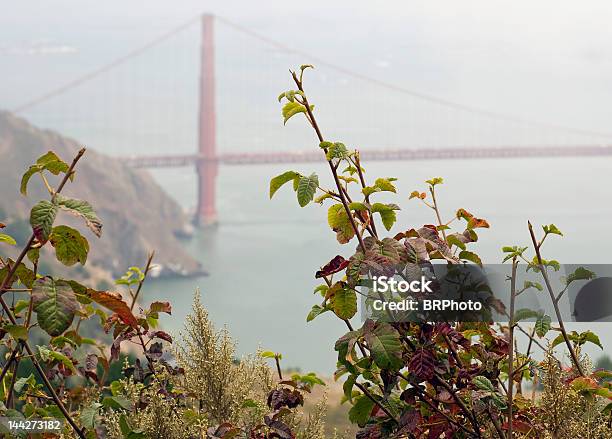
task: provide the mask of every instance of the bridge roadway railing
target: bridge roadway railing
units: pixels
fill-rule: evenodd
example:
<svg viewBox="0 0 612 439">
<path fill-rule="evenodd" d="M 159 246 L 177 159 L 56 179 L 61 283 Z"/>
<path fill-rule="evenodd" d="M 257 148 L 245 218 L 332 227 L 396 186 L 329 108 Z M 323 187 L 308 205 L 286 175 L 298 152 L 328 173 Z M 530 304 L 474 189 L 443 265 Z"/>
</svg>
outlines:
<svg viewBox="0 0 612 439">
<path fill-rule="evenodd" d="M 549 157 L 604 156 L 612 155 L 612 146 L 608 145 L 582 146 L 491 147 L 436 148 L 361 150 L 362 159 L 371 161 L 464 159 Z M 221 165 L 245 165 L 287 163 L 300 163 L 319 162 L 324 159 L 320 150 L 312 151 L 278 152 L 238 153 L 225 153 L 211 158 L 196 154 L 186 155 L 130 156 L 123 159 L 129 166 L 142 168 L 163 167 L 175 167 L 196 166 L 200 162 L 214 161 Z"/>
</svg>

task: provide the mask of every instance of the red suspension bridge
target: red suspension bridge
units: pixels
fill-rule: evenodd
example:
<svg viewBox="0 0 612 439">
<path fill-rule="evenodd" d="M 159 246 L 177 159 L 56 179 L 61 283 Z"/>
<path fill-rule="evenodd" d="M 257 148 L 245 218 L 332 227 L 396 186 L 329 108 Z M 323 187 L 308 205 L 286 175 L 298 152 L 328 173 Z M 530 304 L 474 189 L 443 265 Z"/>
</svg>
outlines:
<svg viewBox="0 0 612 439">
<path fill-rule="evenodd" d="M 216 221 L 216 179 L 220 165 L 245 165 L 287 163 L 320 162 L 323 158 L 320 151 L 258 152 L 232 153 L 219 151 L 217 144 L 217 121 L 215 95 L 215 51 L 214 30 L 215 16 L 204 15 L 200 18 L 201 28 L 199 89 L 197 127 L 197 150 L 192 154 L 128 155 L 123 159 L 131 166 L 148 168 L 161 167 L 196 167 L 198 183 L 198 200 L 195 220 L 199 224 L 208 224 Z M 448 111 L 455 111 L 522 126 L 563 132 L 600 140 L 592 143 L 557 145 L 514 145 L 492 147 L 480 146 L 433 147 L 429 146 L 373 149 L 369 148 L 361 149 L 362 158 L 369 160 L 417 160 L 539 157 L 612 156 L 612 146 L 604 143 L 612 139 L 612 134 L 595 132 L 521 119 L 510 115 L 479 109 L 410 90 L 378 80 L 289 47 L 217 16 L 217 20 L 230 27 L 277 49 L 298 55 L 309 62 L 335 70 L 345 76 L 359 80 L 439 106 Z M 89 73 L 14 109 L 15 112 L 24 112 L 99 76 L 139 55 L 193 24 L 193 20 L 165 34 L 145 45 Z"/>
</svg>

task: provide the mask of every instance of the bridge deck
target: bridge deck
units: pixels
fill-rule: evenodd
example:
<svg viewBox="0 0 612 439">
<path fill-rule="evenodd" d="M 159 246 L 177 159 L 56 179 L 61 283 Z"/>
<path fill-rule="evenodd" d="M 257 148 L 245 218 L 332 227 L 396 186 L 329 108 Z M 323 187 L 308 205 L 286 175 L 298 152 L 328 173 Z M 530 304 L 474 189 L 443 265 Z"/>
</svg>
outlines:
<svg viewBox="0 0 612 439">
<path fill-rule="evenodd" d="M 612 156 L 612 146 L 608 145 L 600 146 L 560 146 L 538 147 L 512 147 L 490 148 L 485 147 L 471 148 L 439 148 L 360 150 L 362 159 L 368 161 L 394 161 L 457 159 L 510 158 L 533 157 L 567 157 L 590 156 Z M 281 152 L 231 153 L 220 154 L 215 157 L 209 157 L 197 154 L 187 155 L 131 156 L 124 158 L 129 166 L 142 168 L 195 166 L 200 162 L 216 162 L 221 165 L 245 165 L 287 163 L 300 163 L 319 162 L 323 160 L 323 153 L 318 150 L 311 151 Z"/>
</svg>

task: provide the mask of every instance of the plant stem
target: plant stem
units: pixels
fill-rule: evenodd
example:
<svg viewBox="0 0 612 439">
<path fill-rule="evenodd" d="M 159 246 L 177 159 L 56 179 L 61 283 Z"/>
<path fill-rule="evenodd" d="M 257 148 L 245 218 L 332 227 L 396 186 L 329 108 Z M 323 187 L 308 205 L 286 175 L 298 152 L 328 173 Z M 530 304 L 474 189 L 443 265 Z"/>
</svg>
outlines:
<svg viewBox="0 0 612 439">
<path fill-rule="evenodd" d="M 517 269 L 518 263 L 516 255 L 512 260 L 511 289 L 509 323 L 509 346 L 508 369 L 509 382 L 508 383 L 508 430 L 507 435 L 508 439 L 512 439 L 512 429 L 513 409 L 514 373 L 513 369 L 514 365 L 514 322 L 515 310 L 516 288 Z"/>
<path fill-rule="evenodd" d="M 359 177 L 362 188 L 365 188 L 366 186 L 365 180 L 361 166 L 360 160 L 360 156 L 359 151 L 356 151 L 354 159 L 354 163 Z M 378 238 L 377 232 L 375 224 L 372 213 L 370 213 L 371 221 L 370 221 L 372 229 L 373 235 L 374 237 Z M 369 195 L 365 195 L 365 200 L 369 205 L 370 203 Z"/>
<path fill-rule="evenodd" d="M 336 168 L 331 160 L 327 160 L 340 196 L 341 201 L 353 229 L 358 239 L 361 248 L 364 254 L 366 253 L 366 247 L 362 237 L 352 215 L 349 207 L 344 195 L 342 186 L 338 177 Z M 304 93 L 303 100 L 303 104 L 307 112 L 309 118 L 319 140 L 319 142 L 323 142 L 324 139 L 315 117 L 314 116 L 309 103 Z M 299 90 L 304 92 L 301 80 L 297 76 L 295 72 L 292 72 L 292 76 Z"/>
<path fill-rule="evenodd" d="M 443 224 L 437 203 L 437 201 L 435 195 L 435 191 L 434 186 L 430 186 L 430 192 L 432 197 L 433 205 L 432 207 L 436 215 L 438 221 L 438 225 L 442 227 Z M 444 239 L 446 242 L 446 236 L 445 231 L 443 228 L 441 231 Z"/>
<path fill-rule="evenodd" d="M 282 381 L 283 380 L 282 371 L 280 365 L 280 359 L 278 354 L 276 354 L 274 358 L 275 358 L 275 362 L 277 370 L 278 375 L 280 380 Z"/>
<path fill-rule="evenodd" d="M 528 220 L 528 227 L 537 258 L 540 271 L 545 282 L 546 287 L 551 299 L 556 315 L 559 324 L 559 328 L 570 353 L 572 360 L 578 371 L 581 376 L 585 376 L 575 351 L 567 334 L 559 308 L 558 303 L 555 299 L 555 295 L 552 288 L 546 269 L 543 264 L 540 252 L 540 245 L 538 243 L 531 223 Z"/>
<path fill-rule="evenodd" d="M 138 297 L 140 293 L 145 280 L 149 272 L 155 252 L 154 251 L 149 254 L 148 258 L 143 275 L 143 279 L 139 282 L 137 289 L 133 297 L 133 299 L 132 303 L 130 307 L 130 311 L 133 311 L 133 309 L 136 303 Z"/>
<path fill-rule="evenodd" d="M 3 380 L 10 367 L 16 356 L 19 348 L 19 343 L 12 351 L 11 355 L 10 356 L 3 367 L 2 371 L 0 374 L 0 382 L 1 384 Z"/>
</svg>

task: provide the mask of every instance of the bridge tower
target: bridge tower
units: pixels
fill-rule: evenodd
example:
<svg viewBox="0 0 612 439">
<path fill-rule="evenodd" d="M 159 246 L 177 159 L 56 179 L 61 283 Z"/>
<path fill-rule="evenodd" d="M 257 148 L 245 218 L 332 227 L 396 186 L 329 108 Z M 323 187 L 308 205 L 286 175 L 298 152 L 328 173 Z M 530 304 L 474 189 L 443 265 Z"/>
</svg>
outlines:
<svg viewBox="0 0 612 439">
<path fill-rule="evenodd" d="M 218 170 L 216 147 L 215 85 L 214 50 L 214 16 L 206 13 L 202 16 L 201 33 L 201 54 L 198 129 L 198 153 L 200 157 L 196 165 L 198 180 L 198 203 L 194 221 L 196 225 L 203 226 L 214 224 L 217 220 L 217 216 L 215 200 L 216 188 L 216 178 Z"/>
</svg>

